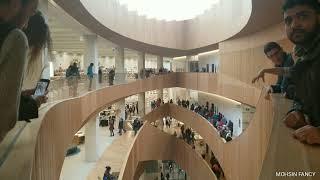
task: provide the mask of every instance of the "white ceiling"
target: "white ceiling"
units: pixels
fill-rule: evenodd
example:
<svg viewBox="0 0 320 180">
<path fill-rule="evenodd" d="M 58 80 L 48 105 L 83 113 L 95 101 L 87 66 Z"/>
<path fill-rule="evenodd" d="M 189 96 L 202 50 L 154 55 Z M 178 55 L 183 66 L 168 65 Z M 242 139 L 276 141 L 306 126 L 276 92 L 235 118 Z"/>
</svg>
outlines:
<svg viewBox="0 0 320 180">
<path fill-rule="evenodd" d="M 82 54 L 84 53 L 85 43 L 82 37 L 84 35 L 93 34 L 92 32 L 83 26 L 75 20 L 65 12 L 57 5 L 53 2 L 49 2 L 48 7 L 48 23 L 50 27 L 51 35 L 52 39 L 53 51 L 60 53 Z M 118 46 L 111 42 L 100 37 L 98 37 L 97 43 L 99 56 L 114 56 L 113 49 Z M 131 56 L 129 57 L 137 56 L 137 52 L 129 49 L 125 49 L 125 56 Z"/>
</svg>

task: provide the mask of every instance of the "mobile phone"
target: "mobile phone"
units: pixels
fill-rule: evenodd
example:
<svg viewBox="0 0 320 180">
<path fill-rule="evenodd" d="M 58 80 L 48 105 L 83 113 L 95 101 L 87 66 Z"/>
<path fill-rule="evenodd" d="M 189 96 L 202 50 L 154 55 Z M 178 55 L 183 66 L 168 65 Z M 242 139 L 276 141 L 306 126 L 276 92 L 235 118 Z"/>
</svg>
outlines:
<svg viewBox="0 0 320 180">
<path fill-rule="evenodd" d="M 48 79 L 41 79 L 37 82 L 36 89 L 34 95 L 36 96 L 40 96 L 44 95 L 50 83 L 50 80 Z"/>
</svg>

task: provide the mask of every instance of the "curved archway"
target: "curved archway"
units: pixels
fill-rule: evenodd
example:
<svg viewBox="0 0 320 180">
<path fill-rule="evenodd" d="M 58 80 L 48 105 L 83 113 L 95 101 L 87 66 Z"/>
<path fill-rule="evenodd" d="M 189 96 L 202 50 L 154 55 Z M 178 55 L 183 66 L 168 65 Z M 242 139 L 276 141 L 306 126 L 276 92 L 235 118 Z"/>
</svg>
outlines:
<svg viewBox="0 0 320 180">
<path fill-rule="evenodd" d="M 195 152 L 192 148 L 183 141 L 163 132 L 149 124 L 144 124 L 136 136 L 135 141 L 128 156 L 127 162 L 132 162 L 126 164 L 122 171 L 120 172 L 119 179 L 129 179 L 133 177 L 137 169 L 139 161 L 160 160 L 174 160 L 181 168 L 185 170 L 192 179 L 216 179 L 214 174 L 208 165 L 202 157 Z"/>
</svg>

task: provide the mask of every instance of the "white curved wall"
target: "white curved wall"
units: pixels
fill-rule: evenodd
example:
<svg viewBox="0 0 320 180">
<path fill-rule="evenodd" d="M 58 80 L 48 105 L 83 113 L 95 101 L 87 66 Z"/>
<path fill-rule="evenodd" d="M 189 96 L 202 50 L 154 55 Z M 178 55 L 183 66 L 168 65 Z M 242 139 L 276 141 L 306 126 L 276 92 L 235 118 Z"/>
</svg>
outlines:
<svg viewBox="0 0 320 180">
<path fill-rule="evenodd" d="M 125 7 L 120 5 L 117 0 L 80 0 L 81 2 L 91 15 L 95 17 L 100 23 L 111 30 L 131 39 L 141 42 L 162 47 L 185 50 L 194 49 L 211 45 L 229 38 L 239 32 L 247 23 L 251 14 L 252 8 L 252 0 L 223 0 L 210 10 L 192 20 L 184 21 L 160 21 L 153 19 L 148 19 L 143 16 L 139 16 L 134 12 L 129 12 Z"/>
<path fill-rule="evenodd" d="M 239 32 L 247 23 L 251 15 L 252 9 L 252 0 L 221 0 L 219 6 L 214 6 L 213 8 L 202 15 L 194 19 L 185 22 L 185 27 L 184 31 L 186 31 L 185 36 L 186 41 L 185 44 L 186 45 L 185 49 L 192 49 L 210 45 L 227 39 L 233 36 Z"/>
</svg>

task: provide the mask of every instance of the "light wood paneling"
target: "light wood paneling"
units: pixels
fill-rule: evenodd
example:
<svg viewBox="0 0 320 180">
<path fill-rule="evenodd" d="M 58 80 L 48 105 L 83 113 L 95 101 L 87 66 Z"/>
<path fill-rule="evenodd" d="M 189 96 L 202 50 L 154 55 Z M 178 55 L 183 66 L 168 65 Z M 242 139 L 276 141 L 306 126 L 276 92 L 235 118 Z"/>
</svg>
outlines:
<svg viewBox="0 0 320 180">
<path fill-rule="evenodd" d="M 172 22 L 157 21 L 153 19 L 147 20 L 143 17 L 139 17 L 135 13 L 129 12 L 125 9 L 112 1 L 103 1 L 97 0 L 93 1 L 83 0 L 70 0 L 66 1 L 60 0 L 53 0 L 68 13 L 83 25 L 95 33 L 112 42 L 125 47 L 148 53 L 171 57 L 176 56 L 192 55 L 217 49 L 218 45 L 217 43 L 233 36 L 237 38 L 254 33 L 267 27 L 282 22 L 281 5 L 281 1 L 275 0 L 263 1 L 265 0 L 244 0 L 240 1 L 226 0 L 219 2 L 224 7 L 217 8 L 213 8 L 197 18 L 187 21 L 178 22 L 170 21 Z"/>
<path fill-rule="evenodd" d="M 203 158 L 191 148 L 191 146 L 185 143 L 185 141 L 178 139 L 174 136 L 167 134 L 147 123 L 142 126 L 139 132 L 136 136 L 135 140 L 130 152 L 127 157 L 128 160 L 122 171 L 120 173 L 119 180 L 127 180 L 132 179 L 138 167 L 138 163 L 142 161 L 157 160 L 172 160 L 176 162 L 181 168 L 185 170 L 190 178 L 194 180 L 210 179 L 212 180 L 217 179 L 209 166 Z"/>
<path fill-rule="evenodd" d="M 220 75 L 209 73 L 177 73 L 177 82 L 176 87 L 183 87 L 189 89 L 197 90 L 214 94 L 217 94 L 252 106 L 256 106 L 260 96 L 261 90 L 239 80 L 230 77 L 226 75 L 218 74 Z"/>
<path fill-rule="evenodd" d="M 269 142 L 269 138 L 271 133 L 271 128 L 274 121 L 272 105 L 270 101 L 267 101 L 263 98 L 261 98 L 257 106 L 257 111 L 248 128 L 238 137 L 227 143 L 224 143 L 216 129 L 205 119 L 199 115 L 185 108 L 172 104 L 166 104 L 157 109 L 143 119 L 149 122 L 153 122 L 164 117 L 169 116 L 182 122 L 185 123 L 186 127 L 190 127 L 200 134 L 218 159 L 224 171 L 226 178 L 232 180 L 237 180 L 258 179 Z M 251 163 L 243 163 L 249 161 Z M 130 165 L 132 162 L 129 162 Z"/>
<path fill-rule="evenodd" d="M 15 154 L 10 154 L 9 157 L 2 167 L 7 176 L 0 173 L 0 177 L 9 177 L 7 179 L 16 179 L 11 177 L 15 171 L 12 167 L 23 169 L 23 172 L 19 172 L 16 177 L 31 177 L 32 180 L 42 179 L 51 180 L 55 180 L 59 178 L 66 150 L 71 142 L 74 135 L 89 119 L 109 104 L 115 101 L 125 97 L 147 91 L 158 89 L 174 87 L 187 87 L 191 89 L 211 92 L 216 93 L 235 100 L 254 106 L 257 104 L 259 98 L 260 90 L 240 81 L 233 81 L 225 76 L 215 74 L 203 73 L 172 73 L 167 75 L 157 76 L 144 80 L 140 80 L 128 84 L 118 85 L 101 89 L 96 91 L 90 92 L 79 97 L 56 103 L 50 108 L 43 111 L 41 117 L 37 120 L 33 120 L 39 128 L 33 129 L 32 135 L 25 136 L 28 140 L 28 145 L 24 144 L 25 140 L 21 139 L 20 142 L 14 145 L 13 150 L 19 150 L 25 146 L 31 149 L 25 153 Z M 32 168 L 32 172 L 27 168 L 23 168 L 27 165 Z"/>
<path fill-rule="evenodd" d="M 139 180 L 139 179 L 144 172 L 145 168 L 147 164 L 147 161 L 142 161 L 144 162 L 139 162 L 136 169 L 134 176 L 133 175 L 133 180 Z"/>
<path fill-rule="evenodd" d="M 104 1 L 98 0 L 81 0 L 81 2 L 86 9 L 93 17 L 107 28 L 124 36 L 137 41 L 158 46 L 184 50 L 189 49 L 195 49 L 217 43 L 234 35 L 240 31 L 246 24 L 249 18 L 250 18 L 252 5 L 250 0 L 243 0 L 239 1 L 227 0 L 222 1 L 208 10 L 203 14 L 192 20 L 178 21 L 162 21 L 155 19 L 149 19 L 144 16 L 140 16 L 135 12 L 128 12 L 127 8 L 121 5 L 115 0 Z M 229 13 L 230 9 L 232 9 L 232 13 Z"/>
<path fill-rule="evenodd" d="M 126 161 L 126 156 L 130 150 L 130 148 L 133 142 L 134 138 L 133 132 L 132 131 L 128 131 L 121 136 L 115 139 L 110 146 L 108 146 L 97 161 L 94 166 L 90 171 L 87 177 L 83 177 L 82 179 L 91 180 L 97 180 L 99 176 L 100 177 L 103 177 L 103 175 L 106 169 L 106 165 L 112 167 L 112 172 L 120 172 L 124 162 Z M 100 142 L 98 140 L 97 142 L 97 147 Z M 65 169 L 62 169 L 62 172 L 66 172 Z"/>
<path fill-rule="evenodd" d="M 274 108 L 277 110 L 274 115 L 275 119 L 272 127 L 272 131 L 269 144 L 266 155 L 263 165 L 259 180 L 270 180 L 268 179 L 277 180 L 284 179 L 285 177 L 276 175 L 277 172 L 294 173 L 298 174 L 287 178 L 294 180 L 306 179 L 311 180 L 316 180 L 320 179 L 320 160 L 319 156 L 320 152 L 320 146 L 312 146 L 303 144 L 293 138 L 292 134 L 293 130 L 286 127 L 282 121 L 283 117 L 287 114 L 287 109 L 291 107 L 291 103 L 282 96 L 278 95 L 273 95 L 272 99 Z M 301 176 L 300 172 L 301 173 L 305 173 L 307 172 L 311 172 L 316 174 L 313 176 Z"/>
<path fill-rule="evenodd" d="M 262 68 L 273 67 L 273 65 L 270 60 L 268 60 L 263 51 L 263 47 L 267 42 L 274 41 L 279 43 L 283 47 L 286 52 L 292 52 L 293 45 L 286 37 L 283 24 L 278 24 L 259 32 L 243 37 L 226 41 L 219 43 L 220 55 L 220 73 L 225 74 L 231 77 L 250 84 L 252 80 Z M 276 76 L 268 75 L 266 79 L 267 84 L 271 84 L 275 82 Z M 257 85 L 261 88 L 262 84 Z"/>
<path fill-rule="evenodd" d="M 144 120 L 150 123 L 162 118 L 169 116 L 182 122 L 188 127 L 192 128 L 202 136 L 219 161 L 225 173 L 227 179 L 236 180 L 248 180 L 259 179 L 263 180 L 276 179 L 281 179 L 284 177 L 276 177 L 276 172 L 316 172 L 315 176 L 308 178 L 312 180 L 319 179 L 320 161 L 317 157 L 320 152 L 319 146 L 311 146 L 302 144 L 293 138 L 291 134 L 292 130 L 286 128 L 282 121 L 292 102 L 283 98 L 283 96 L 277 95 L 273 95 L 272 102 L 267 101 L 263 98 L 259 101 L 256 113 L 249 126 L 244 133 L 235 139 L 227 143 L 223 142 L 215 128 L 205 119 L 199 115 L 182 107 L 172 104 L 166 104 L 156 109 L 144 117 Z M 135 159 L 128 158 L 127 164 L 132 164 Z M 129 171 L 124 173 L 135 172 L 124 167 L 122 171 Z M 301 175 L 296 177 L 290 177 L 293 179 L 302 179 Z"/>
</svg>

